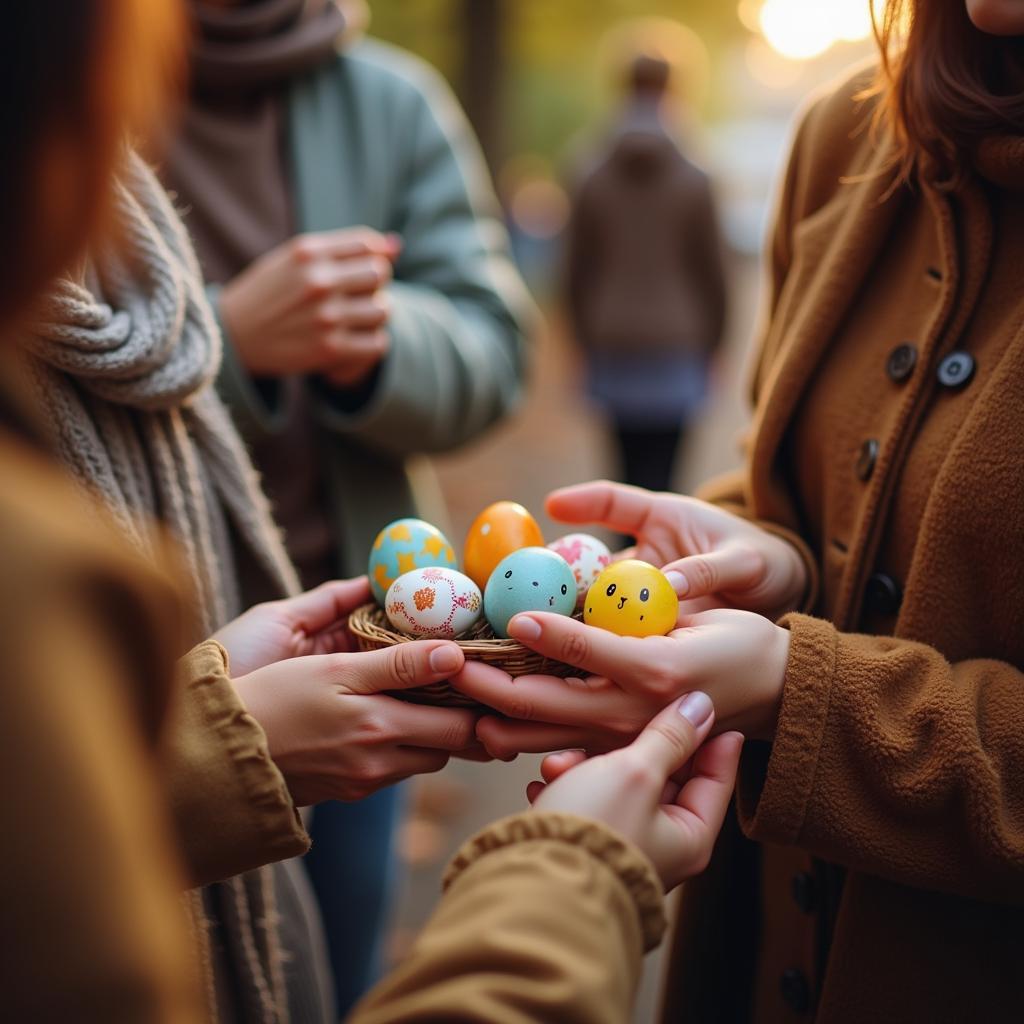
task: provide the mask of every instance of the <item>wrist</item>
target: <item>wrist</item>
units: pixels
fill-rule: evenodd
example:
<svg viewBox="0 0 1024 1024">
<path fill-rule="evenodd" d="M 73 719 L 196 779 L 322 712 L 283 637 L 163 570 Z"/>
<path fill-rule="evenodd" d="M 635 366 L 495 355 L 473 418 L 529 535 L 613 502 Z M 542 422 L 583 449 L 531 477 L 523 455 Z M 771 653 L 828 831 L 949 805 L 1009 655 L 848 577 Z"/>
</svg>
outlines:
<svg viewBox="0 0 1024 1024">
<path fill-rule="evenodd" d="M 791 635 L 788 629 L 772 624 L 773 631 L 766 661 L 766 673 L 767 681 L 764 704 L 757 734 L 751 738 L 769 741 L 774 739 L 782 704 L 786 675 L 789 659 Z"/>
</svg>

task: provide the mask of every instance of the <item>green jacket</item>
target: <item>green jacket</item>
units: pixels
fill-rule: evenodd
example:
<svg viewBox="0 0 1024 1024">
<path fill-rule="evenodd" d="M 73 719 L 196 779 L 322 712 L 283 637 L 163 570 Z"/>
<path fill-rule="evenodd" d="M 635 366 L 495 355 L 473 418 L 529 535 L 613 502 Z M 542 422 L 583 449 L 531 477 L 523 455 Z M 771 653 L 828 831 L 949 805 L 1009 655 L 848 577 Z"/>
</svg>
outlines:
<svg viewBox="0 0 1024 1024">
<path fill-rule="evenodd" d="M 452 449 L 476 437 L 515 407 L 521 394 L 532 305 L 510 258 L 499 210 L 476 142 L 460 108 L 440 76 L 418 59 L 379 42 L 364 40 L 291 86 L 288 111 L 294 208 L 300 233 L 363 225 L 402 236 L 403 246 L 391 288 L 391 347 L 369 394 L 354 401 L 311 377 L 307 379 L 339 556 L 339 575 L 363 573 L 372 539 L 384 524 L 403 515 L 438 515 L 423 510 L 431 492 L 431 473 L 419 455 Z M 228 337 L 218 385 L 244 435 L 251 439 L 284 429 L 283 414 L 265 389 L 258 389 L 235 357 Z M 210 297 L 217 310 L 218 288 L 210 287 Z"/>
</svg>

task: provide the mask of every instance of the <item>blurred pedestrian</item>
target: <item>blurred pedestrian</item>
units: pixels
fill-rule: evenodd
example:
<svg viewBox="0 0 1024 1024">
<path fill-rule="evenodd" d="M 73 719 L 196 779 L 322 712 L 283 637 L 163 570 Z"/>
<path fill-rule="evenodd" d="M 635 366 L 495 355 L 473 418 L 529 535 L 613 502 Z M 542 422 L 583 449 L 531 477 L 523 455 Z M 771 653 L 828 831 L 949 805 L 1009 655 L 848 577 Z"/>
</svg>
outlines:
<svg viewBox="0 0 1024 1024">
<path fill-rule="evenodd" d="M 453 448 L 477 436 L 515 406 L 520 396 L 530 304 L 509 257 L 498 209 L 470 128 L 440 76 L 413 56 L 363 37 L 366 5 L 348 0 L 193 0 L 192 83 L 185 118 L 163 167 L 163 178 L 183 209 L 226 343 L 218 386 L 242 429 L 304 585 L 363 572 L 373 537 L 385 523 L 410 514 L 439 518 L 437 487 L 420 454 Z M 313 816 L 314 851 L 307 861 L 324 916 L 341 1011 L 350 1006 L 380 970 L 380 940 L 394 886 L 393 840 L 401 793 L 387 789 L 358 804 L 320 806 Z"/>
<path fill-rule="evenodd" d="M 572 208 L 567 237 L 566 303 L 572 330 L 586 357 L 589 394 L 610 418 L 621 464 L 622 480 L 654 490 L 669 490 L 679 445 L 707 390 L 710 361 L 722 342 L 726 300 L 720 236 L 708 176 L 686 157 L 672 124 L 678 98 L 673 55 L 650 47 L 626 60 L 624 109 L 597 149 L 582 160 L 572 190 Z"/>
</svg>

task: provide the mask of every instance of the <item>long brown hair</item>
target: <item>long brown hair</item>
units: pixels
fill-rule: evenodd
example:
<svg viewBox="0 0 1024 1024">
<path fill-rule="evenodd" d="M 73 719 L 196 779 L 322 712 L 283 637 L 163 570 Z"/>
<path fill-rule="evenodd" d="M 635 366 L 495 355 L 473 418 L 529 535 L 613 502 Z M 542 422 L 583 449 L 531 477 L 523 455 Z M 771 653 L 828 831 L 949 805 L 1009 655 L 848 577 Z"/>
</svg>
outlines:
<svg viewBox="0 0 1024 1024">
<path fill-rule="evenodd" d="M 3 272 L 0 276 L 0 331 L 5 332 L 13 317 L 24 311 L 38 290 L 73 261 L 104 221 L 111 179 L 125 134 L 144 129 L 163 104 L 181 61 L 184 17 L 177 0 L 20 0 L 7 6 L 0 41 L 0 137 L 3 141 L 3 157 L 0 161 L 0 250 L 3 254 Z"/>
<path fill-rule="evenodd" d="M 876 110 L 876 123 L 885 123 L 896 139 L 900 180 L 907 181 L 920 174 L 952 184 L 960 181 L 970 165 L 972 152 L 979 141 L 987 135 L 1024 134 L 1024 39 L 992 36 L 976 28 L 968 16 L 964 0 L 886 0 L 880 18 L 872 11 L 873 28 L 881 53 L 881 72 L 875 92 L 882 97 Z"/>
</svg>

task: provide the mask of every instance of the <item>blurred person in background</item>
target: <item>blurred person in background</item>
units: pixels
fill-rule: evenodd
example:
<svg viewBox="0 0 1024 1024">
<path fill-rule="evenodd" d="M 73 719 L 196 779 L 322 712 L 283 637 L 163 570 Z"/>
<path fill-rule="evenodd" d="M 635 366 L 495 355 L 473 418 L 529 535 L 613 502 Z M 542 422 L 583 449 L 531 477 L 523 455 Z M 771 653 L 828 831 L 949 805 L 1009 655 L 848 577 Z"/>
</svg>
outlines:
<svg viewBox="0 0 1024 1024">
<path fill-rule="evenodd" d="M 677 455 L 688 423 L 699 410 L 707 389 L 710 362 L 722 341 L 726 309 L 722 246 L 709 180 L 686 156 L 671 124 L 678 118 L 680 54 L 672 51 L 664 33 L 652 39 L 653 27 L 634 34 L 617 70 L 626 92 L 624 106 L 610 132 L 577 168 L 566 245 L 566 305 L 572 330 L 585 355 L 589 394 L 611 421 L 624 481 L 653 490 L 669 490 Z"/>
<path fill-rule="evenodd" d="M 440 76 L 413 56 L 363 37 L 367 6 L 351 0 L 189 0 L 193 29 L 190 93 L 183 123 L 163 162 L 162 176 L 184 214 L 226 345 L 218 385 L 243 433 L 304 586 L 364 572 L 373 537 L 386 523 L 407 515 L 442 520 L 439 491 L 421 454 L 448 450 L 475 438 L 514 408 L 521 394 L 531 304 L 511 262 L 497 204 L 469 125 Z M 379 972 L 383 931 L 395 883 L 393 840 L 402 802 L 393 788 L 354 805 L 322 805 L 313 815 L 314 850 L 306 861 L 325 921 L 341 1012 L 348 1008 Z"/>
<path fill-rule="evenodd" d="M 1024 732 L 1024 291 L 1024 5 L 1000 0 L 890 0 L 876 13 L 881 65 L 858 67 L 808 104 L 797 127 L 765 255 L 770 272 L 766 322 L 753 365 L 754 418 L 742 468 L 702 488 L 703 500 L 601 483 L 569 488 L 548 498 L 548 514 L 565 523 L 597 523 L 638 537 L 637 556 L 663 566 L 683 599 L 679 628 L 667 637 L 621 638 L 561 616 L 533 614 L 511 621 L 509 633 L 540 653 L 572 661 L 589 679 L 509 679 L 492 667 L 468 663 L 459 686 L 506 715 L 528 708 L 530 723 L 483 718 L 477 728 L 493 754 L 571 746 L 605 749 L 632 735 L 665 700 L 698 686 L 713 697 L 719 722 L 747 735 L 733 822 L 727 825 L 708 871 L 684 888 L 667 982 L 666 1021 L 962 1022 L 1016 1020 L 1024 1002 Z"/>
</svg>

